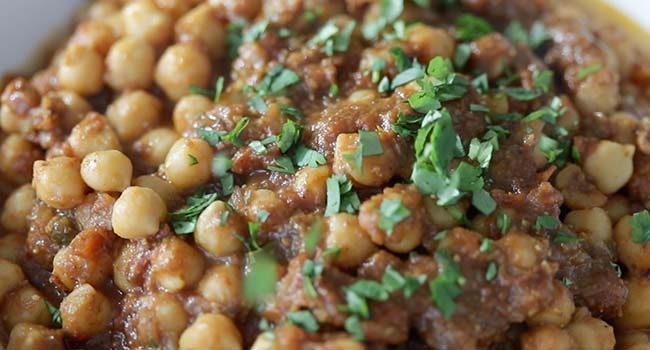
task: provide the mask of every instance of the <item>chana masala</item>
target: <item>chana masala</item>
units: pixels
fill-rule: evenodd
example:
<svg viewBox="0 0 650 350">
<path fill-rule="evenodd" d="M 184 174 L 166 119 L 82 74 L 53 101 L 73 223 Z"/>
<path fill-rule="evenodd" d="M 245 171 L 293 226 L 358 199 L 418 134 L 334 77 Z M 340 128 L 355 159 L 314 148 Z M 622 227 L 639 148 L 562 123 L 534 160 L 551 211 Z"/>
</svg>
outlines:
<svg viewBox="0 0 650 350">
<path fill-rule="evenodd" d="M 68 41 L 54 54 L 48 66 L 32 76 L 10 76 L 2 91 L 0 165 L 4 206 L 0 216 L 0 348 L 10 350 L 242 350 L 641 350 L 650 348 L 650 282 L 650 108 L 650 60 L 617 25 L 597 25 L 580 7 L 550 0 L 101 0 L 88 3 Z"/>
</svg>

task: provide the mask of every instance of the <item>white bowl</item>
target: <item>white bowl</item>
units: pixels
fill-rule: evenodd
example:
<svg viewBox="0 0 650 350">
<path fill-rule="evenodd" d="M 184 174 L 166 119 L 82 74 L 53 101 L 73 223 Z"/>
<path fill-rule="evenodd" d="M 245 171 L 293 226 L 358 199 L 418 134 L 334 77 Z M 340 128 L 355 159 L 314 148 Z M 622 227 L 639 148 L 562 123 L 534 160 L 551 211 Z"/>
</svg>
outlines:
<svg viewBox="0 0 650 350">
<path fill-rule="evenodd" d="M 48 42 L 58 42 L 53 39 L 53 35 L 60 34 L 71 22 L 71 18 L 77 8 L 88 1 L 80 0 L 0 0 L 0 41 L 3 45 L 3 49 L 0 55 L 0 74 L 9 71 L 21 71 L 40 63 L 37 59 L 43 55 L 38 54 Z M 606 1 L 617 7 L 637 21 L 650 32 L 650 0 L 608 0 Z"/>
</svg>

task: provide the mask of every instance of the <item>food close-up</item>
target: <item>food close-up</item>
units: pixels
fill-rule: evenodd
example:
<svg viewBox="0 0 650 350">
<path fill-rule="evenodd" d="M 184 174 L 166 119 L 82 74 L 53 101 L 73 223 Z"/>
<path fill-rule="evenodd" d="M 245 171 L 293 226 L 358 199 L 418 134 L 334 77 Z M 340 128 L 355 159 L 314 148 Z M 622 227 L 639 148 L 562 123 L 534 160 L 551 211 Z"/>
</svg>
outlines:
<svg viewBox="0 0 650 350">
<path fill-rule="evenodd" d="M 5 74 L 0 85 L 0 350 L 650 350 L 650 164 L 650 54 L 622 25 L 590 16 L 583 2 L 535 0 L 95 0 L 70 15 L 71 31 L 31 74 Z"/>
</svg>

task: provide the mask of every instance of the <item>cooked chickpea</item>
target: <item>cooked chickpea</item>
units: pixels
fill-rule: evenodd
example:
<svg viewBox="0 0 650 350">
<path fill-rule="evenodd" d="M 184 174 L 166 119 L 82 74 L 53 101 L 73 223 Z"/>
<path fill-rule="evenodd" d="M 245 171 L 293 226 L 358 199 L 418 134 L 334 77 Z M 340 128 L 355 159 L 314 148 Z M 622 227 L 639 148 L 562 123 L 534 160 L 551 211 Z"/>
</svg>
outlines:
<svg viewBox="0 0 650 350">
<path fill-rule="evenodd" d="M 154 235 L 158 232 L 160 224 L 166 216 L 167 209 L 165 204 L 158 194 L 149 188 L 132 186 L 125 189 L 115 203 L 113 209 L 111 222 L 114 230 L 117 235 L 125 239 L 134 239 L 143 238 Z"/>
<path fill-rule="evenodd" d="M 106 115 L 109 121 L 121 139 L 127 141 L 131 141 L 139 137 L 154 126 L 158 124 L 160 120 L 163 106 L 161 102 L 154 96 L 144 91 L 136 91 L 127 93 L 121 96 L 110 105 L 106 111 Z"/>
<path fill-rule="evenodd" d="M 197 289 L 200 295 L 217 306 L 219 310 L 235 310 L 241 304 L 242 286 L 242 271 L 238 265 L 233 264 L 227 265 L 219 265 L 212 268 L 207 271 L 201 280 Z"/>
<path fill-rule="evenodd" d="M 398 185 L 392 188 L 387 188 L 383 194 L 377 195 L 372 197 L 361 205 L 358 218 L 360 226 L 366 231 L 373 242 L 378 245 L 383 245 L 391 251 L 398 253 L 405 253 L 410 251 L 421 244 L 424 231 L 423 223 L 420 217 L 419 210 L 422 204 L 422 197 L 416 188 Z M 382 228 L 381 223 L 382 215 L 379 209 L 385 201 L 396 203 L 408 211 L 408 215 L 403 218 L 399 222 L 395 222 L 390 228 Z"/>
<path fill-rule="evenodd" d="M 82 203 L 85 197 L 86 187 L 80 173 L 80 162 L 78 159 L 69 157 L 58 157 L 47 161 L 38 161 L 34 163 L 34 176 L 32 184 L 38 198 L 50 206 L 59 209 L 68 209 L 76 206 Z"/>
<path fill-rule="evenodd" d="M 47 326 L 51 324 L 51 316 L 46 306 L 45 300 L 40 292 L 35 288 L 28 284 L 24 284 L 5 295 L 3 307 L 0 314 L 6 329 L 11 329 L 20 323 L 27 322 Z"/>
<path fill-rule="evenodd" d="M 211 164 L 213 155 L 213 151 L 208 143 L 202 139 L 190 138 L 181 138 L 173 144 L 166 157 L 164 164 L 164 172 L 167 178 L 178 188 L 184 190 L 199 186 L 207 182 L 211 176 Z"/>
<path fill-rule="evenodd" d="M 110 301 L 103 295 L 89 284 L 83 284 L 76 288 L 62 300 L 60 310 L 63 327 L 65 334 L 75 339 L 80 340 L 88 339 L 106 330 L 111 322 L 112 316 L 112 311 Z"/>
<path fill-rule="evenodd" d="M 119 11 L 119 1 L 111 0 L 101 0 L 93 2 L 86 11 L 85 16 L 86 18 L 94 20 L 100 20 Z"/>
<path fill-rule="evenodd" d="M 31 119 L 20 115 L 16 113 L 6 104 L 0 104 L 0 125 L 3 131 L 7 133 L 17 133 L 26 134 L 33 128 Z"/>
<path fill-rule="evenodd" d="M 0 144 L 0 169 L 7 179 L 14 183 L 21 184 L 29 182 L 32 178 L 32 164 L 36 161 L 44 157 L 42 150 L 33 144 L 17 134 L 11 134 Z"/>
<path fill-rule="evenodd" d="M 540 250 L 538 246 L 541 243 L 533 237 L 516 231 L 511 231 L 500 240 L 500 242 L 506 250 L 509 260 L 516 266 L 526 269 L 533 268 L 538 263 Z"/>
<path fill-rule="evenodd" d="M 422 24 L 416 24 L 418 25 L 409 26 L 406 32 L 406 41 L 414 48 L 420 62 L 428 62 L 435 57 L 440 56 L 447 58 L 452 58 L 455 50 L 455 39 L 445 30 Z"/>
<path fill-rule="evenodd" d="M 596 208 L 580 210 L 576 210 L 569 212 L 565 218 L 564 223 L 572 227 L 577 232 L 582 232 L 586 233 L 590 240 L 597 242 L 606 242 L 612 240 L 612 224 L 610 219 L 606 212 L 601 208 L 596 207 Z"/>
<path fill-rule="evenodd" d="M 574 316 L 574 320 L 565 328 L 576 342 L 577 346 L 577 350 L 613 350 L 616 342 L 613 328 L 604 321 L 590 316 L 588 311 L 585 308 L 577 312 Z"/>
<path fill-rule="evenodd" d="M 30 184 L 25 184 L 12 192 L 5 202 L 2 213 L 0 217 L 0 221 L 3 227 L 11 231 L 22 232 L 27 232 L 29 225 L 27 217 L 30 213 L 35 202 L 35 193 Z"/>
<path fill-rule="evenodd" d="M 521 338 L 521 350 L 577 350 L 577 345 L 575 341 L 568 332 L 554 325 L 547 325 L 545 326 L 538 327 L 524 333 Z"/>
<path fill-rule="evenodd" d="M 334 259 L 334 263 L 340 267 L 349 268 L 356 267 L 373 254 L 377 249 L 368 235 L 360 225 L 356 216 L 345 213 L 339 213 L 327 218 L 327 234 L 325 239 L 326 249 L 332 248 L 336 248 L 340 249 L 340 253 Z"/>
<path fill-rule="evenodd" d="M 608 197 L 602 193 L 591 183 L 587 179 L 581 168 L 575 164 L 569 163 L 563 169 L 558 172 L 554 182 L 554 186 L 561 191 L 566 205 L 572 209 L 586 209 L 603 206 L 608 201 Z"/>
<path fill-rule="evenodd" d="M 563 327 L 568 324 L 575 310 L 575 306 L 573 301 L 573 297 L 570 291 L 559 281 L 555 280 L 553 283 L 553 298 L 551 303 L 546 308 L 532 316 L 526 321 L 530 325 L 537 326 L 550 325 L 554 325 L 559 327 Z"/>
<path fill-rule="evenodd" d="M 625 216 L 619 220 L 614 229 L 614 234 L 613 234 L 616 245 L 619 260 L 628 268 L 632 270 L 641 272 L 650 269 L 650 244 L 637 243 L 632 240 L 632 235 L 631 216 Z"/>
<path fill-rule="evenodd" d="M 110 277 L 112 271 L 113 241 L 114 236 L 112 232 L 101 228 L 89 228 L 77 234 L 68 245 L 58 251 L 54 257 L 51 279 L 54 282 L 62 289 L 66 291 L 73 290 L 76 285 L 87 283 L 97 287 L 102 286 Z"/>
<path fill-rule="evenodd" d="M 87 185 L 96 191 L 105 192 L 120 192 L 130 185 L 133 168 L 130 159 L 121 152 L 116 150 L 109 150 L 107 151 L 101 151 L 92 153 L 85 156 L 81 164 L 81 176 Z"/>
<path fill-rule="evenodd" d="M 635 151 L 635 146 L 616 143 L 611 141 L 604 140 L 599 142 L 594 151 L 586 155 L 583 166 L 585 173 L 592 178 L 599 190 L 605 194 L 611 194 L 616 192 L 624 186 L 629 180 L 633 172 L 633 159 Z"/>
<path fill-rule="evenodd" d="M 49 91 L 43 98 L 41 103 L 42 107 L 54 109 L 58 116 L 62 118 L 63 124 L 66 130 L 70 130 L 76 125 L 81 122 L 88 112 L 92 111 L 92 106 L 83 97 L 72 91 L 63 90 Z"/>
<path fill-rule="evenodd" d="M 327 199 L 326 190 L 326 180 L 331 176 L 331 169 L 327 166 L 320 166 L 316 168 L 306 167 L 300 170 L 295 174 L 293 186 L 296 193 L 300 199 L 306 203 L 312 204 L 317 206 L 321 206 L 325 204 Z"/>
<path fill-rule="evenodd" d="M 121 11 L 124 23 L 126 35 L 131 36 L 135 38 L 142 39 L 154 46 L 158 46 L 167 43 L 171 37 L 173 25 L 173 21 L 171 16 L 158 8 L 151 0 L 139 0 L 132 1 L 124 6 Z"/>
<path fill-rule="evenodd" d="M 214 107 L 214 104 L 212 100 L 202 95 L 188 95 L 181 98 L 175 106 L 173 113 L 173 122 L 175 130 L 180 134 L 182 134 L 186 131 L 190 130 L 199 115 L 206 112 Z"/>
<path fill-rule="evenodd" d="M 633 212 L 629 199 L 622 195 L 615 195 L 609 197 L 606 203 L 603 208 L 609 216 L 612 222 L 616 222 L 626 215 L 631 215 Z"/>
<path fill-rule="evenodd" d="M 90 21 L 85 21 L 79 24 L 76 29 L 70 40 L 71 45 L 72 44 L 83 46 L 90 48 L 94 50 L 102 55 L 106 54 L 116 39 L 115 35 L 111 27 L 107 24 L 101 21 L 97 21 L 89 20 Z"/>
<path fill-rule="evenodd" d="M 137 140 L 133 147 L 136 153 L 142 161 L 151 166 L 157 166 L 163 163 L 168 153 L 175 141 L 179 140 L 179 135 L 171 128 L 162 127 L 148 131 Z"/>
<path fill-rule="evenodd" d="M 618 329 L 627 330 L 638 330 L 650 328 L 650 303 L 646 302 L 650 299 L 650 279 L 645 276 L 639 276 L 635 275 L 630 277 L 627 285 L 628 287 L 628 294 L 627 299 L 623 308 L 623 313 L 616 323 Z"/>
<path fill-rule="evenodd" d="M 152 84 L 156 60 L 155 50 L 150 44 L 143 40 L 128 36 L 121 39 L 112 45 L 106 57 L 106 81 L 108 85 L 117 90 L 132 89 L 142 89 L 147 88 Z"/>
<path fill-rule="evenodd" d="M 166 203 L 168 207 L 171 207 L 174 202 L 178 199 L 179 195 L 178 191 L 174 185 L 167 181 L 155 175 L 144 175 L 134 179 L 133 184 L 135 186 L 143 187 L 151 189 L 159 195 L 162 200 Z"/>
<path fill-rule="evenodd" d="M 128 241 L 121 246 L 113 262 L 113 282 L 122 292 L 126 293 L 130 292 L 143 285 L 144 281 L 144 275 L 145 269 L 149 266 L 143 262 L 148 263 L 149 258 L 147 253 L 151 250 L 143 240 L 137 241 Z"/>
<path fill-rule="evenodd" d="M 276 335 L 272 331 L 267 331 L 258 335 L 255 341 L 250 350 L 270 350 L 277 349 L 279 345 Z"/>
<path fill-rule="evenodd" d="M 197 283 L 203 274 L 204 261 L 202 256 L 199 251 L 181 239 L 174 237 L 165 240 L 158 245 L 154 251 L 151 261 L 151 279 L 160 287 L 164 290 L 171 292 L 178 292 Z"/>
<path fill-rule="evenodd" d="M 262 228 L 273 226 L 283 221 L 287 214 L 287 205 L 276 192 L 266 189 L 255 189 L 246 194 L 247 200 L 246 205 L 239 210 L 241 211 L 248 221 L 258 221 L 258 215 L 262 212 L 267 212 L 268 216 L 265 222 L 261 223 Z"/>
<path fill-rule="evenodd" d="M 223 201 L 216 201 L 206 208 L 200 215 L 197 221 L 194 236 L 195 241 L 197 245 L 215 257 L 220 257 L 230 255 L 243 250 L 242 242 L 237 238 L 237 235 L 245 235 L 247 229 L 244 221 L 238 213 L 231 212 Z"/>
<path fill-rule="evenodd" d="M 186 328 L 189 321 L 189 317 L 182 304 L 175 295 L 166 293 L 156 293 L 142 297 L 139 301 L 140 306 L 134 318 L 134 322 L 137 330 L 137 339 L 140 346 L 148 347 L 153 339 L 156 344 L 165 344 L 173 348 L 178 348 L 178 341 L 181 334 Z"/>
<path fill-rule="evenodd" d="M 91 113 L 73 128 L 68 138 L 68 142 L 75 156 L 81 158 L 92 152 L 115 149 L 116 150 L 121 150 L 121 146 L 117 135 L 113 129 L 109 124 L 107 118 L 97 113 Z"/>
<path fill-rule="evenodd" d="M 460 211 L 464 215 L 467 209 L 467 208 L 462 202 L 452 206 L 444 207 L 440 206 L 436 204 L 436 200 L 430 197 L 426 197 L 423 199 L 424 203 L 424 207 L 431 220 L 435 225 L 441 229 L 450 229 L 459 225 L 459 221 L 450 214 L 450 210 L 453 209 Z"/>
<path fill-rule="evenodd" d="M 220 11 L 225 11 L 229 19 L 240 18 L 253 19 L 259 12 L 261 8 L 262 2 L 261 0 L 250 0 L 246 1 L 238 0 L 209 0 L 206 2 Z"/>
<path fill-rule="evenodd" d="M 81 95 L 93 95 L 98 93 L 102 90 L 103 86 L 104 64 L 102 56 L 91 48 L 77 45 L 71 45 L 66 49 L 57 73 L 59 84 L 64 88 L 73 91 Z"/>
<path fill-rule="evenodd" d="M 393 140 L 389 133 L 381 133 L 380 138 L 383 150 L 383 154 L 363 157 L 362 169 L 358 169 L 356 163 L 346 158 L 346 156 L 353 155 L 360 143 L 359 134 L 354 134 L 339 134 L 336 140 L 334 155 L 333 172 L 337 174 L 345 174 L 352 180 L 362 185 L 376 187 L 384 185 L 387 182 L 400 170 L 400 160 L 393 148 Z"/>
<path fill-rule="evenodd" d="M 224 26 L 220 21 L 216 20 L 216 14 L 214 8 L 205 3 L 203 3 L 194 8 L 187 13 L 176 22 L 175 29 L 177 40 L 179 42 L 193 41 L 199 44 L 209 53 L 212 58 L 218 58 L 224 56 L 225 52 L 225 30 Z"/>
<path fill-rule="evenodd" d="M 65 350 L 63 339 L 63 331 L 59 330 L 53 330 L 43 326 L 29 323 L 22 323 L 17 325 L 12 329 L 7 346 L 6 350 Z"/>
<path fill-rule="evenodd" d="M 154 0 L 157 7 L 163 10 L 172 15 L 173 18 L 175 19 L 181 16 L 190 10 L 192 6 L 193 6 L 200 1 L 194 0 Z"/>
<path fill-rule="evenodd" d="M 243 341 L 240 333 L 235 324 L 226 316 L 219 314 L 200 314 L 192 325 L 185 330 L 181 336 L 179 346 L 179 350 L 241 350 Z"/>
<path fill-rule="evenodd" d="M 20 266 L 10 261 L 0 258 L 0 280 L 4 282 L 0 286 L 0 303 L 7 294 L 18 286 L 24 281 L 25 281 L 25 277 Z"/>
<path fill-rule="evenodd" d="M 197 47 L 190 44 L 178 44 L 168 47 L 159 60 L 155 70 L 155 81 L 164 91 L 171 100 L 177 101 L 182 97 L 189 94 L 189 89 L 191 85 L 195 85 L 205 87 L 210 83 L 212 69 L 209 57 Z"/>
<path fill-rule="evenodd" d="M 22 255 L 25 245 L 26 235 L 23 233 L 11 233 L 0 237 L 0 258 L 8 260 L 13 262 L 17 262 L 20 255 Z"/>
<path fill-rule="evenodd" d="M 650 349 L 650 337 L 646 333 L 639 331 L 629 332 L 621 333 L 616 335 L 616 348 L 622 350 L 646 350 Z"/>
</svg>

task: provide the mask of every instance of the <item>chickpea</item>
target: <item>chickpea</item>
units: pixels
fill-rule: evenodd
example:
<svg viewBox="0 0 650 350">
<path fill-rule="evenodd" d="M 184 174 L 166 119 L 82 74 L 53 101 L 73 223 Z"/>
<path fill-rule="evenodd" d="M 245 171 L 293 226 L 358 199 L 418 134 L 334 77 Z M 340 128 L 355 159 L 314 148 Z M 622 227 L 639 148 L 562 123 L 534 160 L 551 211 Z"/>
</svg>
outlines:
<svg viewBox="0 0 650 350">
<path fill-rule="evenodd" d="M 612 141 L 623 144 L 635 144 L 636 140 L 636 132 L 639 123 L 638 119 L 635 115 L 625 112 L 617 112 L 607 118 L 613 134 L 611 137 Z"/>
<path fill-rule="evenodd" d="M 111 27 L 107 24 L 101 21 L 88 20 L 79 24 L 76 29 L 70 40 L 70 44 L 88 47 L 88 48 L 92 49 L 102 55 L 106 55 L 106 54 L 116 39 L 115 35 Z"/>
<path fill-rule="evenodd" d="M 357 266 L 373 254 L 377 249 L 362 227 L 359 224 L 357 217 L 353 215 L 345 213 L 339 213 L 327 218 L 327 233 L 325 243 L 327 249 L 334 248 L 340 249 L 340 253 L 335 258 L 334 263 L 339 266 L 345 268 L 352 268 Z"/>
<path fill-rule="evenodd" d="M 215 7 L 219 11 L 224 11 L 227 15 L 229 19 L 240 18 L 252 19 L 258 14 L 261 9 L 262 1 L 260 0 L 208 0 L 207 3 L 211 6 Z"/>
<path fill-rule="evenodd" d="M 584 232 L 588 234 L 589 239 L 598 242 L 606 242 L 612 239 L 612 224 L 610 219 L 606 212 L 601 208 L 596 207 L 596 208 L 580 210 L 576 210 L 569 212 L 565 218 L 564 224 L 571 226 L 576 232 Z"/>
<path fill-rule="evenodd" d="M 573 301 L 573 297 L 571 293 L 560 281 L 554 280 L 553 285 L 554 289 L 553 294 L 553 299 L 550 305 L 545 308 L 528 319 L 527 324 L 535 326 L 554 325 L 559 327 L 563 327 L 568 324 L 575 310 L 575 306 Z"/>
<path fill-rule="evenodd" d="M 32 167 L 34 162 L 44 158 L 42 150 L 19 135 L 17 134 L 10 134 L 0 146 L 0 169 L 7 178 L 14 183 L 21 184 L 29 182 L 32 178 Z"/>
<path fill-rule="evenodd" d="M 131 141 L 139 137 L 152 127 L 159 123 L 162 111 L 162 103 L 154 96 L 146 92 L 140 90 L 123 94 L 109 106 L 106 112 L 107 118 L 121 139 L 127 141 Z"/>
<path fill-rule="evenodd" d="M 244 235 L 247 229 L 244 221 L 238 213 L 231 212 L 223 201 L 216 201 L 206 208 L 200 215 L 197 221 L 194 236 L 195 241 L 197 245 L 211 254 L 216 257 L 220 257 L 230 255 L 241 251 L 243 247 L 241 242 L 236 235 Z"/>
<path fill-rule="evenodd" d="M 282 200 L 276 192 L 266 189 L 259 189 L 251 191 L 248 195 L 248 200 L 245 207 L 240 209 L 249 221 L 257 221 L 258 214 L 265 211 L 269 214 L 265 222 L 261 223 L 261 228 L 264 229 L 275 225 L 284 221 L 288 211 L 286 202 Z"/>
<path fill-rule="evenodd" d="M 211 64 L 208 56 L 198 48 L 189 44 L 177 44 L 167 48 L 159 60 L 155 70 L 155 81 L 164 91 L 171 100 L 177 101 L 182 97 L 189 94 L 189 89 L 191 85 L 207 87 L 210 82 L 211 76 Z"/>
<path fill-rule="evenodd" d="M 34 164 L 34 177 L 32 183 L 38 198 L 50 206 L 59 209 L 67 209 L 72 208 L 82 203 L 85 197 L 86 187 L 80 173 L 80 162 L 78 159 L 69 157 L 58 157 L 47 161 L 36 161 Z"/>
<path fill-rule="evenodd" d="M 446 207 L 444 207 L 437 205 L 436 200 L 430 197 L 426 197 L 423 199 L 424 203 L 424 207 L 432 222 L 438 227 L 444 230 L 454 228 L 460 224 L 450 213 L 451 209 L 457 210 L 464 215 L 467 210 L 467 206 L 460 202 L 458 204 Z"/>
<path fill-rule="evenodd" d="M 204 264 L 203 259 L 199 251 L 181 239 L 175 237 L 171 237 L 158 245 L 154 251 L 151 261 L 151 278 L 158 286 L 167 291 L 172 292 L 178 292 L 197 283 L 202 276 Z"/>
<path fill-rule="evenodd" d="M 267 331 L 258 335 L 255 341 L 250 350 L 270 350 L 277 349 L 279 345 L 276 335 L 272 331 Z"/>
<path fill-rule="evenodd" d="M 373 242 L 379 245 L 383 245 L 391 251 L 399 253 L 405 253 L 410 251 L 421 244 L 424 229 L 419 210 L 422 204 L 422 197 L 416 188 L 404 186 L 398 186 L 386 189 L 383 194 L 374 196 L 362 204 L 359 211 L 359 224 L 368 234 Z M 380 209 L 384 202 L 390 203 L 391 201 L 397 203 L 408 211 L 408 215 L 400 221 L 395 223 L 389 228 L 382 228 L 380 223 L 382 216 Z"/>
<path fill-rule="evenodd" d="M 608 198 L 586 179 L 586 177 L 581 168 L 575 164 L 569 163 L 557 174 L 553 185 L 561 191 L 567 206 L 572 209 L 586 209 L 603 206 L 607 202 Z"/>
<path fill-rule="evenodd" d="M 148 268 L 149 258 L 151 247 L 142 239 L 137 241 L 127 241 L 120 249 L 113 263 L 113 281 L 118 288 L 126 294 L 142 286 L 144 282 L 144 274 Z"/>
<path fill-rule="evenodd" d="M 132 37 L 124 37 L 111 46 L 106 58 L 106 66 L 107 70 L 105 79 L 108 85 L 117 90 L 134 89 L 143 89 L 147 88 L 152 84 L 156 58 L 155 50 L 150 44 L 143 40 Z"/>
<path fill-rule="evenodd" d="M 85 14 L 85 17 L 92 20 L 100 20 L 108 16 L 119 12 L 119 1 L 111 0 L 100 0 L 92 3 L 88 8 Z"/>
<path fill-rule="evenodd" d="M 507 255 L 512 264 L 523 269 L 530 269 L 537 265 L 540 257 L 538 252 L 542 249 L 537 246 L 541 243 L 533 237 L 516 231 L 511 231 L 500 240 L 500 241 L 507 253 Z"/>
<path fill-rule="evenodd" d="M 599 113 L 609 114 L 613 112 L 620 103 L 619 75 L 613 67 L 604 66 L 597 72 L 590 75 L 583 80 L 575 83 L 577 86 L 574 92 L 574 101 L 583 114 L 588 115 Z M 583 69 L 597 63 L 592 61 L 584 61 L 579 64 L 575 64 L 569 67 L 565 72 L 565 77 L 573 78 L 577 80 L 576 75 Z"/>
<path fill-rule="evenodd" d="M 627 285 L 629 290 L 626 302 L 623 308 L 623 313 L 616 323 L 618 329 L 625 330 L 636 330 L 647 329 L 650 325 L 650 305 L 647 301 L 650 296 L 650 281 L 649 277 L 633 275 L 630 278 Z"/>
<path fill-rule="evenodd" d="M 452 58 L 455 51 L 455 39 L 445 30 L 422 24 L 416 24 L 418 25 L 409 26 L 406 32 L 406 42 L 410 44 L 414 49 L 420 62 L 428 62 L 435 57 L 440 56 L 447 58 Z"/>
<path fill-rule="evenodd" d="M 24 284 L 5 295 L 3 307 L 0 314 L 6 329 L 11 329 L 20 323 L 27 322 L 47 326 L 51 324 L 51 316 L 45 304 L 45 300 L 40 292 L 29 284 Z"/>
<path fill-rule="evenodd" d="M 145 238 L 153 235 L 157 233 L 161 222 L 165 219 L 167 211 L 166 205 L 157 193 L 148 188 L 132 186 L 125 189 L 115 203 L 113 209 L 111 222 L 114 230 L 117 235 L 125 239 L 132 239 Z"/>
<path fill-rule="evenodd" d="M 0 286 L 0 303 L 7 294 L 18 286 L 24 281 L 25 281 L 25 277 L 20 266 L 10 261 L 0 258 L 0 278 L 3 282 Z"/>
<path fill-rule="evenodd" d="M 191 9 L 192 5 L 193 6 L 200 1 L 194 0 L 154 0 L 157 7 L 165 11 L 171 15 L 175 19 L 180 17 Z"/>
<path fill-rule="evenodd" d="M 113 149 L 121 151 L 121 147 L 118 136 L 109 124 L 107 118 L 97 113 L 91 113 L 73 128 L 68 138 L 68 142 L 75 156 L 81 158 L 93 152 Z"/>
<path fill-rule="evenodd" d="M 586 309 L 583 309 L 578 311 L 574 317 L 574 320 L 565 328 L 576 342 L 577 346 L 577 350 L 613 350 L 616 342 L 613 328 L 605 322 L 599 319 L 591 317 Z"/>
<path fill-rule="evenodd" d="M 619 144 L 611 141 L 601 140 L 598 144 L 593 152 L 587 155 L 584 160 L 583 167 L 586 174 L 592 178 L 599 190 L 605 194 L 611 194 L 616 192 L 624 186 L 629 180 L 633 172 L 633 159 L 635 151 L 635 146 Z"/>
<path fill-rule="evenodd" d="M 63 331 L 59 330 L 52 330 L 40 325 L 26 323 L 22 323 L 17 325 L 12 329 L 7 346 L 6 350 L 38 350 L 42 349 L 53 350 L 65 350 L 63 339 Z"/>
<path fill-rule="evenodd" d="M 10 231 L 23 232 L 27 232 L 29 225 L 27 217 L 30 214 L 35 202 L 35 193 L 30 184 L 25 184 L 12 192 L 5 202 L 2 213 L 0 217 L 0 221 L 3 227 Z"/>
<path fill-rule="evenodd" d="M 154 46 L 159 46 L 164 44 L 170 40 L 173 26 L 173 21 L 171 16 L 165 12 L 157 8 L 155 4 L 149 0 L 137 0 L 129 3 L 124 6 L 121 11 L 124 22 L 124 26 L 126 35 L 145 40 L 150 44 Z"/>
<path fill-rule="evenodd" d="M 137 331 L 137 339 L 139 344 L 144 347 L 148 347 L 152 340 L 166 348 L 178 348 L 178 341 L 181 334 L 186 328 L 189 322 L 189 317 L 182 304 L 173 294 L 161 293 L 157 293 L 145 296 L 138 301 L 140 306 L 134 318 L 135 327 Z"/>
<path fill-rule="evenodd" d="M 133 146 L 135 152 L 139 157 L 143 161 L 148 165 L 156 167 L 165 161 L 166 156 L 174 143 L 179 139 L 179 136 L 172 128 L 158 128 L 147 132 L 139 138 Z"/>
<path fill-rule="evenodd" d="M 545 326 L 537 327 L 523 334 L 521 338 L 521 350 L 545 350 L 549 349 L 560 350 L 577 350 L 577 345 L 575 341 L 568 332 L 554 325 L 547 325 Z"/>
<path fill-rule="evenodd" d="M 199 115 L 206 112 L 214 107 L 214 104 L 212 100 L 202 95 L 188 95 L 181 98 L 175 106 L 173 113 L 173 122 L 175 130 L 180 134 L 182 134 L 191 129 L 195 121 Z"/>
<path fill-rule="evenodd" d="M 212 268 L 207 271 L 201 280 L 197 289 L 200 295 L 209 301 L 217 305 L 219 310 L 232 310 L 239 306 L 241 302 L 242 288 L 242 272 L 239 266 L 234 264 L 227 265 L 219 265 Z"/>
<path fill-rule="evenodd" d="M 394 150 L 392 136 L 388 133 L 380 133 L 380 138 L 383 150 L 383 154 L 363 157 L 362 169 L 357 169 L 356 163 L 347 159 L 346 156 L 354 154 L 359 146 L 359 134 L 339 134 L 337 138 L 334 153 L 334 157 L 333 172 L 337 174 L 345 174 L 352 180 L 364 186 L 378 187 L 389 181 L 400 169 L 400 160 Z"/>
<path fill-rule="evenodd" d="M 178 188 L 184 190 L 199 186 L 207 182 L 211 176 L 211 165 L 213 152 L 209 144 L 205 140 L 194 138 L 181 138 L 174 143 L 168 153 L 164 163 L 164 171 L 167 178 Z"/>
<path fill-rule="evenodd" d="M 31 119 L 20 115 L 16 113 L 6 104 L 0 104 L 0 125 L 3 131 L 7 133 L 15 133 L 26 134 L 30 132 L 33 128 Z"/>
<path fill-rule="evenodd" d="M 235 324 L 226 316 L 219 314 L 200 314 L 192 325 L 185 330 L 181 336 L 179 344 L 180 350 L 241 350 L 243 341 L 240 333 Z"/>
<path fill-rule="evenodd" d="M 88 339 L 106 330 L 111 322 L 112 312 L 110 301 L 108 299 L 89 284 L 83 284 L 76 288 L 62 300 L 60 310 L 64 333 L 75 339 L 80 340 Z"/>
<path fill-rule="evenodd" d="M 627 267 L 632 270 L 641 272 L 650 269 L 650 244 L 640 244 L 633 241 L 632 236 L 631 216 L 625 216 L 619 220 L 614 229 L 614 238 L 616 245 L 619 260 Z"/>
<path fill-rule="evenodd" d="M 11 233 L 0 237 L 0 258 L 8 260 L 13 262 L 17 262 L 18 258 L 22 253 L 25 247 L 26 234 L 22 233 Z"/>
<path fill-rule="evenodd" d="M 144 175 L 137 178 L 133 181 L 133 185 L 136 186 L 143 187 L 151 189 L 159 195 L 162 200 L 166 203 L 167 207 L 171 207 L 173 203 L 177 201 L 179 197 L 178 191 L 172 184 L 165 180 L 155 175 Z"/>
<path fill-rule="evenodd" d="M 212 58 L 219 58 L 225 55 L 225 37 L 226 32 L 224 26 L 220 21 L 216 20 L 216 11 L 212 7 L 205 3 L 203 3 L 191 10 L 178 20 L 175 26 L 177 41 L 180 42 L 193 41 L 199 44 L 209 53 Z"/>
<path fill-rule="evenodd" d="M 85 156 L 81 164 L 81 176 L 87 185 L 96 191 L 105 192 L 120 192 L 130 185 L 133 168 L 130 159 L 121 152 L 116 150 L 109 150 L 107 151 L 101 151 L 92 153 Z"/>
<path fill-rule="evenodd" d="M 312 203 L 317 206 L 323 206 L 326 202 L 327 198 L 326 191 L 326 181 L 331 175 L 331 169 L 327 166 L 321 166 L 316 168 L 306 167 L 300 170 L 295 174 L 293 186 L 296 193 L 300 199 L 306 203 Z"/>
<path fill-rule="evenodd" d="M 646 350 L 650 349 L 650 337 L 646 333 L 638 331 L 633 332 L 627 332 L 620 334 L 616 334 L 616 348 L 622 350 Z"/>
<path fill-rule="evenodd" d="M 109 231 L 99 228 L 89 228 L 79 233 L 72 239 L 71 243 L 58 251 L 53 260 L 52 280 L 65 290 L 73 290 L 76 285 L 87 283 L 99 287 L 103 285 L 109 278 L 112 270 L 113 242 L 114 235 Z"/>
<path fill-rule="evenodd" d="M 73 91 L 81 95 L 93 95 L 99 93 L 103 87 L 104 63 L 101 55 L 92 49 L 87 47 L 76 45 L 72 45 L 66 49 L 60 64 L 57 75 L 59 83 L 63 88 Z"/>
<path fill-rule="evenodd" d="M 629 199 L 622 195 L 615 195 L 609 197 L 606 203 L 603 208 L 609 216 L 612 222 L 616 222 L 626 215 L 631 215 L 633 212 Z"/>
<path fill-rule="evenodd" d="M 49 109 L 54 109 L 55 113 L 62 118 L 63 124 L 66 130 L 70 130 L 76 125 L 81 122 L 88 112 L 92 111 L 92 107 L 83 97 L 72 91 L 62 90 L 48 92 L 41 101 L 41 107 Z"/>
</svg>

